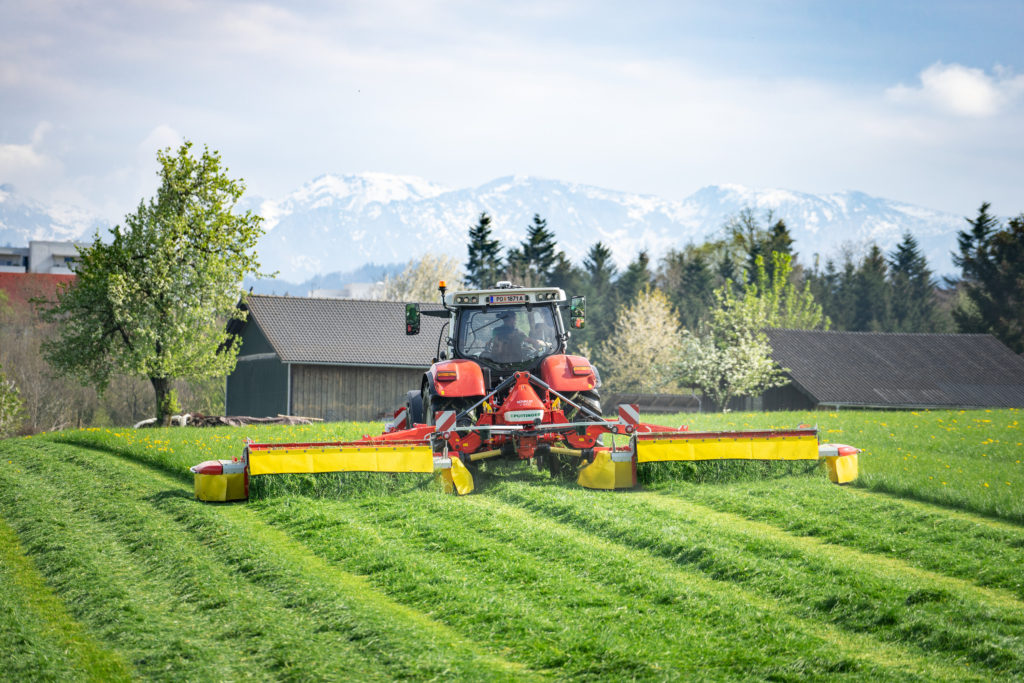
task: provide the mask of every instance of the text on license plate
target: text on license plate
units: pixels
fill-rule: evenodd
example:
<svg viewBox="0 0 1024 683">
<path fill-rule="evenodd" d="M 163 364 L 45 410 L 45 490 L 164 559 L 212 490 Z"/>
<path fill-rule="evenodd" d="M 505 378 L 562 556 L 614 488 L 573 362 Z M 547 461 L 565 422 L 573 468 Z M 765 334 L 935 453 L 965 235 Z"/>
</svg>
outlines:
<svg viewBox="0 0 1024 683">
<path fill-rule="evenodd" d="M 523 294 L 511 294 L 507 295 L 494 295 L 487 298 L 489 303 L 498 304 L 519 303 L 523 303 L 527 302 L 527 295 Z"/>
</svg>

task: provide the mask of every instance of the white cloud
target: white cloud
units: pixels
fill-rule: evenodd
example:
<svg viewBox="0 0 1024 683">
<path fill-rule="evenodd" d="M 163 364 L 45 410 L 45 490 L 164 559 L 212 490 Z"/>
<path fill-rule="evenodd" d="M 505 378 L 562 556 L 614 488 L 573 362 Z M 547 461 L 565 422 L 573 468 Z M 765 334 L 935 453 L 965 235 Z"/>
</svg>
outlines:
<svg viewBox="0 0 1024 683">
<path fill-rule="evenodd" d="M 995 75 L 991 76 L 980 69 L 967 67 L 959 64 L 945 64 L 938 62 L 920 72 L 920 86 L 911 87 L 901 84 L 888 89 L 886 93 L 890 100 L 905 104 L 930 106 L 946 112 L 965 117 L 986 118 L 1001 113 L 1024 91 L 1024 75 L 1016 76 L 1001 68 L 995 69 Z"/>
<path fill-rule="evenodd" d="M 138 165 L 147 167 L 153 164 L 156 157 L 156 152 L 169 147 L 176 148 L 182 143 L 183 137 L 177 130 L 166 124 L 160 124 L 153 129 L 137 147 L 137 157 Z"/>
<path fill-rule="evenodd" d="M 41 148 L 46 135 L 52 127 L 48 122 L 44 121 L 36 125 L 29 142 L 25 144 L 0 144 L 0 183 L 12 183 L 15 187 L 35 191 L 45 179 L 61 172 L 61 162 L 47 155 Z"/>
</svg>

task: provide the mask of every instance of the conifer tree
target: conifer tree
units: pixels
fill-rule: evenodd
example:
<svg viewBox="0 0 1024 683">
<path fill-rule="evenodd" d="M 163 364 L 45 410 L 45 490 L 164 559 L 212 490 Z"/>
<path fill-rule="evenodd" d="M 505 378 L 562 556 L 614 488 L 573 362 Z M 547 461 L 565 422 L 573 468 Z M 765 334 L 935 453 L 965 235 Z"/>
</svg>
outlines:
<svg viewBox="0 0 1024 683">
<path fill-rule="evenodd" d="M 612 251 L 599 241 L 592 246 L 583 262 L 583 268 L 589 277 L 591 286 L 600 291 L 608 290 L 617 273 L 617 269 L 612 259 Z"/>
<path fill-rule="evenodd" d="M 742 210 L 725 224 L 727 238 L 733 246 L 740 250 L 747 283 L 751 284 L 755 282 L 757 271 L 756 261 L 760 256 L 768 271 L 769 279 L 772 275 L 773 253 L 793 254 L 792 250 L 793 240 L 784 221 L 780 219 L 773 224 L 773 212 L 769 211 L 765 214 L 765 224 L 772 224 L 770 228 L 763 227 L 755 215 L 753 209 L 748 207 Z"/>
<path fill-rule="evenodd" d="M 551 286 L 562 288 L 571 295 L 579 290 L 583 279 L 583 275 L 580 269 L 573 264 L 563 252 L 559 252 L 555 261 L 551 269 L 547 284 Z"/>
<path fill-rule="evenodd" d="M 716 273 L 722 284 L 729 283 L 738 285 L 740 273 L 735 261 L 732 251 L 728 248 L 725 248 L 717 264 Z"/>
<path fill-rule="evenodd" d="M 466 266 L 465 280 L 468 285 L 479 288 L 490 287 L 499 279 L 502 269 L 500 252 L 501 248 L 498 240 L 492 238 L 491 217 L 483 211 L 476 225 L 469 227 L 468 259 Z"/>
<path fill-rule="evenodd" d="M 881 249 L 876 245 L 872 245 L 854 276 L 854 303 L 852 329 L 859 331 L 883 331 L 889 328 L 890 322 L 891 291 L 887 275 L 887 264 Z"/>
<path fill-rule="evenodd" d="M 509 276 L 521 283 L 539 286 L 549 284 L 556 265 L 565 260 L 564 254 L 558 251 L 556 239 L 552 231 L 548 229 L 546 220 L 535 213 L 532 222 L 527 231 L 527 236 L 520 246 L 509 251 L 507 262 Z"/>
<path fill-rule="evenodd" d="M 958 233 L 959 254 L 953 253 L 953 261 L 962 271 L 962 280 L 959 284 L 964 289 L 965 298 L 952 313 L 960 331 L 991 333 L 1016 352 L 1024 352 L 1024 213 L 1010 220 L 1007 228 L 1000 229 L 999 220 L 987 212 L 991 205 L 986 202 L 981 205 L 976 220 L 967 220 L 972 229 Z"/>
<path fill-rule="evenodd" d="M 684 327 L 688 329 L 695 329 L 700 320 L 705 317 L 712 303 L 715 286 L 715 276 L 705 249 L 689 244 L 682 250 L 672 250 L 662 259 L 657 278 L 658 285 L 670 298 Z"/>
<path fill-rule="evenodd" d="M 936 283 L 915 238 L 908 231 L 889 257 L 889 275 L 892 292 L 892 330 L 900 332 L 938 332 L 940 327 L 936 296 Z"/>
<path fill-rule="evenodd" d="M 600 242 L 593 244 L 583 262 L 579 288 L 566 294 L 579 294 L 587 297 L 587 321 L 585 329 L 572 331 L 572 348 L 578 350 L 583 345 L 595 353 L 590 359 L 594 362 L 600 364 L 600 342 L 608 338 L 614 323 L 614 314 L 617 309 L 618 301 L 617 294 L 613 283 L 617 273 L 617 269 L 612 259 L 612 251 Z"/>
<path fill-rule="evenodd" d="M 650 268 L 650 259 L 646 250 L 641 250 L 615 283 L 620 304 L 630 305 L 638 294 L 651 284 L 653 278 Z"/>
</svg>

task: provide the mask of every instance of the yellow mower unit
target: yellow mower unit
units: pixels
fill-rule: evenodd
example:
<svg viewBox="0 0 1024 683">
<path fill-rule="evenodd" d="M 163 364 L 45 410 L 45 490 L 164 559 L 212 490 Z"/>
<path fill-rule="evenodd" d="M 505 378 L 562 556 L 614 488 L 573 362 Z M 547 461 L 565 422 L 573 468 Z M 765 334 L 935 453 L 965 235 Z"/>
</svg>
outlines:
<svg viewBox="0 0 1024 683">
<path fill-rule="evenodd" d="M 295 444 L 248 444 L 249 471 L 251 475 L 305 473 L 348 472 L 360 472 L 429 473 L 434 471 L 433 454 L 430 446 L 416 445 L 368 445 L 299 443 Z"/>
<path fill-rule="evenodd" d="M 203 462 L 190 468 L 194 475 L 195 496 L 200 500 L 214 502 L 224 502 L 238 500 L 247 500 L 248 494 L 249 474 L 244 460 L 215 460 Z"/>
<path fill-rule="evenodd" d="M 796 430 L 751 431 L 743 432 L 680 432 L 636 434 L 635 447 L 638 462 L 729 460 L 817 460 L 819 456 L 816 429 Z"/>
</svg>

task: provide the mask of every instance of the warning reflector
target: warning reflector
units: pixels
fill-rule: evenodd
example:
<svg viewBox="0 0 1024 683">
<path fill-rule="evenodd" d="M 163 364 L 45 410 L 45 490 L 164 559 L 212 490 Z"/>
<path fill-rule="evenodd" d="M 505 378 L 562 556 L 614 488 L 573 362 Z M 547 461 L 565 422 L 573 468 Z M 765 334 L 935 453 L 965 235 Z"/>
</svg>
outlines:
<svg viewBox="0 0 1024 683">
<path fill-rule="evenodd" d="M 435 432 L 444 432 L 449 431 L 456 426 L 456 411 L 441 411 L 435 414 Z"/>
<path fill-rule="evenodd" d="M 638 406 L 635 404 L 620 404 L 618 407 L 619 423 L 625 425 L 636 427 L 640 421 Z"/>
</svg>

